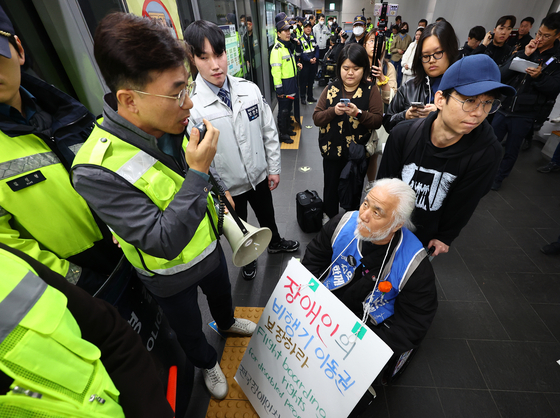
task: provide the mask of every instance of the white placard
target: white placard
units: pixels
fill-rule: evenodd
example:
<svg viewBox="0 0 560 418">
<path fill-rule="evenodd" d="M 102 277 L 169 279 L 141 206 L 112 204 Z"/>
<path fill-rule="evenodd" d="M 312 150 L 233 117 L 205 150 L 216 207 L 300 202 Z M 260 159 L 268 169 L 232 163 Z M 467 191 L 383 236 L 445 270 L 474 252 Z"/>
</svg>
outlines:
<svg viewBox="0 0 560 418">
<path fill-rule="evenodd" d="M 360 320 L 307 270 L 296 259 L 292 258 L 272 294 L 266 306 L 237 371 L 235 378 L 260 417 L 299 417 L 340 418 L 347 417 L 392 355 L 392 351 L 373 331 L 362 325 Z"/>
<path fill-rule="evenodd" d="M 523 73 L 526 73 L 526 69 L 529 68 L 536 68 L 540 65 L 537 63 L 533 62 L 523 59 L 516 57 L 512 60 L 512 61 L 509 68 L 511 70 Z"/>
</svg>

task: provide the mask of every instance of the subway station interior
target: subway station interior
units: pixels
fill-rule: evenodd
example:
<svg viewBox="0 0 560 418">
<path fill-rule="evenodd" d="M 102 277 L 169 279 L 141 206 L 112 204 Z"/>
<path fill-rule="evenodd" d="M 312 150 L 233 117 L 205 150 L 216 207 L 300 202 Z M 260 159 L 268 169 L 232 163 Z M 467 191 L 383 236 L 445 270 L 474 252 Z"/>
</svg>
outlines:
<svg viewBox="0 0 560 418">
<path fill-rule="evenodd" d="M 546 121 L 533 134 L 531 146 L 521 152 L 509 177 L 498 190 L 491 190 L 481 199 L 474 213 L 446 254 L 440 254 L 431 261 L 436 277 L 438 309 L 429 331 L 403 375 L 391 385 L 378 387 L 377 396 L 361 416 L 376 418 L 440 418 L 476 417 L 493 418 L 560 417 L 560 255 L 543 255 L 542 247 L 560 238 L 560 172 L 542 173 L 536 169 L 548 163 L 560 139 L 560 102 L 557 102 Z M 80 0 L 0 0 L 0 4 L 10 18 L 26 52 L 26 71 L 46 81 L 81 102 L 95 115 L 102 115 L 104 94 L 109 91 L 93 56 L 93 35 L 100 20 L 109 13 L 119 11 L 163 19 L 172 32 L 182 40 L 184 31 L 192 22 L 203 19 L 224 27 L 230 14 L 236 15 L 237 44 L 232 49 L 242 50 L 243 26 L 239 26 L 240 16 L 252 17 L 254 34 L 252 72 L 243 67 L 243 77 L 255 83 L 276 117 L 278 104 L 270 71 L 269 55 L 276 36 L 274 17 L 283 11 L 288 17 L 324 14 L 335 18 L 344 31 L 351 33 L 355 15 L 371 16 L 375 26 L 374 0 Z M 301 119 L 293 144 L 282 144 L 280 183 L 272 193 L 276 220 L 281 237 L 301 242 L 295 253 L 269 254 L 265 251 L 257 260 L 256 279 L 248 281 L 242 278 L 242 269 L 232 263 L 232 249 L 225 239 L 221 240 L 228 266 L 234 307 L 264 308 L 292 256 L 302 260 L 306 247 L 317 234 L 303 232 L 296 220 L 296 194 L 309 189 L 323 194 L 323 161 L 318 144 L 319 128 L 313 122 L 314 102 L 300 105 Z M 549 14 L 560 11 L 560 0 L 521 1 L 486 0 L 402 0 L 395 11 L 413 30 L 422 18 L 433 24 L 438 17 L 443 17 L 454 26 L 460 46 L 466 42 L 470 27 L 481 25 L 491 31 L 500 15 L 515 15 L 518 23 L 523 17 L 532 16 L 536 22 L 529 33 L 534 37 L 541 21 Z M 183 363 L 184 383 L 176 396 L 184 395 L 185 417 L 256 417 L 254 412 L 241 412 L 234 402 L 217 413 L 208 408 L 214 402 L 205 386 L 201 372 L 179 355 Z M 218 351 L 218 360 L 226 347 L 226 340 L 208 325 L 213 320 L 204 295 L 198 291 L 206 339 Z M 315 80 L 312 96 L 319 98 L 325 87 Z M 153 303 L 146 291 L 136 289 L 134 297 Z M 153 345 L 158 333 L 142 336 L 145 343 Z M 248 224 L 259 225 L 256 216 L 249 209 Z M 393 15 L 388 17 L 389 26 L 395 21 Z M 303 413 L 300 418 L 317 416 Z"/>
</svg>

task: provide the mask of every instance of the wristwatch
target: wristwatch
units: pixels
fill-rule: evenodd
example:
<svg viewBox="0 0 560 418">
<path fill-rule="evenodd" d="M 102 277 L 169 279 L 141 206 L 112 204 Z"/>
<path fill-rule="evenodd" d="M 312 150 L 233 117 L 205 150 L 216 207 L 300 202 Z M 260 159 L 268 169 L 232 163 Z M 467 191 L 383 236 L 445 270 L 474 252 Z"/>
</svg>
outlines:
<svg viewBox="0 0 560 418">
<path fill-rule="evenodd" d="M 362 110 L 360 109 L 358 109 L 357 112 L 358 113 L 354 116 L 357 118 L 362 114 Z"/>
</svg>

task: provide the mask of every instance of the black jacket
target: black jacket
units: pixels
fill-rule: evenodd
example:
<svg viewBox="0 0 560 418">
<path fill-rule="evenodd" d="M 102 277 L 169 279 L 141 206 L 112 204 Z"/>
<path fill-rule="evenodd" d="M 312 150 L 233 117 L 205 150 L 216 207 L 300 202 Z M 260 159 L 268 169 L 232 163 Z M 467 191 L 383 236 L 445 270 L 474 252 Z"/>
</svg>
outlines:
<svg viewBox="0 0 560 418">
<path fill-rule="evenodd" d="M 406 120 L 406 112 L 410 107 L 412 102 L 420 102 L 427 104 L 431 102 L 431 97 L 433 97 L 436 91 L 434 85 L 438 86 L 441 79 L 441 76 L 434 78 L 425 78 L 420 86 L 416 85 L 414 78 L 409 80 L 398 89 L 397 93 L 391 102 L 384 116 L 383 125 L 386 131 L 390 132 L 396 124 L 405 120 Z"/>
<path fill-rule="evenodd" d="M 537 50 L 527 58 L 524 50 L 516 53 L 501 68 L 502 82 L 516 88 L 517 94 L 504 100 L 500 111 L 506 114 L 512 114 L 544 121 L 554 106 L 556 98 L 560 92 L 560 64 L 557 59 L 560 58 L 560 42 L 556 41 L 553 47 L 541 53 Z M 538 78 L 533 78 L 527 74 L 509 70 L 510 64 L 515 57 L 538 63 L 543 63 L 543 68 L 542 73 Z M 552 60 L 549 65 L 544 66 L 551 58 Z"/>
<path fill-rule="evenodd" d="M 467 41 L 465 43 L 461 49 L 459 50 L 459 54 L 458 59 L 461 59 L 466 56 L 473 54 L 474 50 L 474 49 L 469 46 Z"/>
<path fill-rule="evenodd" d="M 486 120 L 469 134 L 462 137 L 456 144 L 443 148 L 436 148 L 431 141 L 431 126 L 439 113 L 433 112 L 427 118 L 401 122 L 392 132 L 387 141 L 377 178 L 401 178 L 415 190 L 417 198 L 413 220 L 417 229 L 415 234 L 425 246 L 433 238 L 450 245 L 470 219 L 480 200 L 490 189 L 502 156 L 502 150 L 490 124 Z"/>
<path fill-rule="evenodd" d="M 514 48 L 506 43 L 500 47 L 491 42 L 487 47 L 482 43 L 478 44 L 480 45 L 471 53 L 474 55 L 483 53 L 491 57 L 498 66 L 503 65 L 510 57 L 512 52 Z"/>
<path fill-rule="evenodd" d="M 435 315 L 438 306 L 434 272 L 427 256 L 419 265 L 395 300 L 395 314 L 376 327 L 368 320 L 368 325 L 396 354 L 400 354 L 419 345 L 425 336 Z M 376 252 L 376 245 L 365 242 L 362 248 L 363 256 L 350 284 L 332 292 L 360 318 L 363 316 L 362 305 L 364 299 L 352 297 L 360 294 L 360 287 L 367 292 L 368 276 L 362 276 L 363 267 L 370 271 L 379 271 L 387 246 Z M 343 214 L 339 214 L 329 221 L 307 247 L 302 264 L 318 278 L 329 267 L 332 257 L 332 252 L 331 238 Z M 395 246 L 398 239 L 394 239 L 391 249 Z"/>
</svg>

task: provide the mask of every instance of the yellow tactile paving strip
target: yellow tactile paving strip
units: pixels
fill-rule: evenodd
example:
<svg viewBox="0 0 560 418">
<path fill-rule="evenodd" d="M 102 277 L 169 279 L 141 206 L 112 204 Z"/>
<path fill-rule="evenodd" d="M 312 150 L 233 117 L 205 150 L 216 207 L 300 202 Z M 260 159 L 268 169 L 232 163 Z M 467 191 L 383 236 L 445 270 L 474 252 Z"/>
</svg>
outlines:
<svg viewBox="0 0 560 418">
<path fill-rule="evenodd" d="M 229 391 L 226 399 L 219 401 L 211 397 L 206 416 L 208 418 L 259 418 L 257 414 L 239 386 L 234 379 L 235 374 L 240 363 L 246 348 L 250 340 L 250 337 L 231 336 L 227 338 L 220 364 L 228 382 L 229 387 Z M 257 323 L 259 320 L 264 308 L 246 307 L 236 307 L 234 315 L 236 317 L 249 319 Z"/>
<path fill-rule="evenodd" d="M 302 131 L 303 116 L 300 116 L 300 123 L 299 125 L 295 123 L 296 119 L 292 116 L 291 118 L 293 131 L 294 130 L 296 133 L 296 135 L 291 137 L 294 141 L 292 144 L 281 143 L 281 149 L 299 149 L 299 145 Z"/>
</svg>

